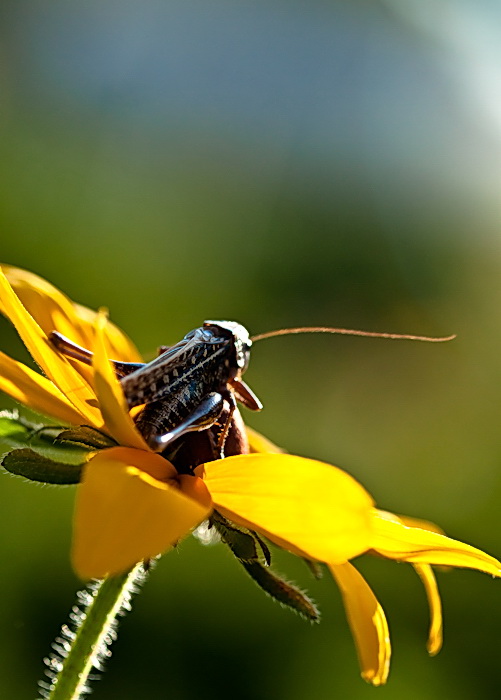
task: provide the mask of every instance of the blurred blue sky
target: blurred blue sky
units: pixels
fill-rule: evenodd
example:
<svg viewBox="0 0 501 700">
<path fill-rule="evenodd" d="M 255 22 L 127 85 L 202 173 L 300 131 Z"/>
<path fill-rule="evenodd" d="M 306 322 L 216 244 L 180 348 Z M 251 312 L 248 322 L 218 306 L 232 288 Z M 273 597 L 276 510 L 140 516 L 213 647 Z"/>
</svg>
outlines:
<svg viewBox="0 0 501 700">
<path fill-rule="evenodd" d="M 500 6 L 490 0 L 353 2 L 168 2 L 146 0 L 138 2 L 12 3 L 4 13 L 8 62 L 3 69 L 3 78 L 15 102 L 49 111 L 53 124 L 64 130 L 68 120 L 99 120 L 102 140 L 108 144 L 109 130 L 138 160 L 156 158 L 160 139 L 166 139 L 178 156 L 190 156 L 189 139 L 224 142 L 228 150 L 237 149 L 249 168 L 257 170 L 265 183 L 294 172 L 311 196 L 332 197 L 332 176 L 341 161 L 349 164 L 365 182 L 383 216 L 394 215 L 450 205 L 451 198 L 486 205 L 497 189 L 501 174 Z M 406 227 L 388 226 L 404 234 Z"/>
</svg>

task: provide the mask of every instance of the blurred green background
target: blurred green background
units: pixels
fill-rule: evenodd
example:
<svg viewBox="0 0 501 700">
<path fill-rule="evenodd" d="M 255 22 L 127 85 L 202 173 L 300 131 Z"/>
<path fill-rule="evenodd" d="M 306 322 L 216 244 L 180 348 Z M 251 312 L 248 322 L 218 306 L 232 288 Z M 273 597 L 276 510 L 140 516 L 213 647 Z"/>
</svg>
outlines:
<svg viewBox="0 0 501 700">
<path fill-rule="evenodd" d="M 266 405 L 261 415 L 246 415 L 250 424 L 290 451 L 328 461 L 347 469 L 373 493 L 380 507 L 436 521 L 450 534 L 500 557 L 500 331 L 501 7 L 495 0 L 246 1 L 144 0 L 74 3 L 3 0 L 0 10 L 0 258 L 46 277 L 74 299 L 94 308 L 104 305 L 150 359 L 158 345 L 173 343 L 206 318 L 235 319 L 255 333 L 291 325 L 329 324 L 373 330 L 459 336 L 443 346 L 353 338 L 304 336 L 271 340 L 256 346 L 246 379 Z M 316 583 L 295 559 L 278 553 L 277 568 L 309 590 L 323 610 L 323 624 L 312 627 L 264 597 L 222 547 L 204 547 L 191 537 L 160 563 L 122 625 L 106 675 L 93 687 L 96 700 L 140 698 L 283 700 L 381 697 L 385 699 L 493 698 L 498 694 L 501 594 L 500 584 L 468 570 L 438 574 L 445 607 L 445 648 L 432 660 L 425 651 L 427 609 L 421 585 L 410 566 L 364 558 L 358 563 L 387 611 L 395 649 L 389 685 L 376 691 L 362 682 L 337 587 L 328 578 Z M 32 698 L 50 645 L 68 614 L 78 585 L 68 563 L 73 489 L 41 487 L 3 475 L 0 502 L 0 645 L 2 698 Z M 0 319 L 1 348 L 22 360 L 26 356 L 13 330 Z"/>
</svg>

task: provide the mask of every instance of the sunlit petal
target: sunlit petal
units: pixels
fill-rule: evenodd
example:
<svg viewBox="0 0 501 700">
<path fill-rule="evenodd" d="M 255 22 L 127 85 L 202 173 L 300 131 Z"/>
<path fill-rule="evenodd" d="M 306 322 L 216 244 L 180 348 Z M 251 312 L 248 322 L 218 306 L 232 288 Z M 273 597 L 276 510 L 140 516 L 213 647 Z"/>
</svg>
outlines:
<svg viewBox="0 0 501 700">
<path fill-rule="evenodd" d="M 71 301 L 55 287 L 40 277 L 28 271 L 15 267 L 3 264 L 2 269 L 9 282 L 25 308 L 41 328 L 47 336 L 51 330 L 57 330 L 79 344 L 84 345 L 88 342 L 89 338 L 80 326 Z M 0 311 L 5 312 L 0 300 Z"/>
<path fill-rule="evenodd" d="M 56 330 L 75 342 L 87 348 L 91 345 L 93 338 L 93 327 L 95 320 L 96 312 L 73 302 L 59 290 L 42 278 L 28 271 L 8 265 L 3 264 L 1 268 L 25 308 L 47 335 L 51 331 Z M 131 340 L 117 327 L 110 322 L 106 330 L 112 351 L 112 359 L 137 362 L 142 360 L 140 355 Z M 0 297 L 0 313 L 6 313 L 6 309 Z"/>
<path fill-rule="evenodd" d="M 158 455 L 128 448 L 112 448 L 100 452 L 92 458 L 84 470 L 83 480 L 78 490 L 75 515 L 72 560 L 76 572 L 83 579 L 98 578 L 119 573 L 126 570 L 140 560 L 156 556 L 175 544 L 208 516 L 211 510 L 209 496 L 200 479 L 185 477 L 196 483 L 191 489 L 187 487 L 188 495 L 175 486 L 175 482 L 160 481 L 159 478 L 170 479 L 174 472 L 172 466 Z"/>
<path fill-rule="evenodd" d="M 105 332 L 110 351 L 110 359 L 113 359 L 128 362 L 141 362 L 143 358 L 132 341 L 120 328 L 110 321 L 108 321 Z M 97 312 L 79 304 L 74 304 L 74 308 L 81 324 L 86 329 L 90 336 L 88 343 L 89 347 L 92 342 L 94 324 L 95 324 Z"/>
<path fill-rule="evenodd" d="M 400 522 L 406 526 L 416 528 L 427 530 L 441 534 L 445 534 L 443 530 L 436 524 L 430 521 L 416 518 L 405 515 L 396 515 L 392 513 L 385 511 L 380 510 L 379 513 L 386 513 L 389 519 L 394 519 Z"/>
<path fill-rule="evenodd" d="M 462 567 L 476 569 L 497 576 L 501 576 L 501 563 L 480 550 L 461 542 L 432 531 L 406 526 L 389 514 L 374 509 L 372 515 L 372 528 L 373 534 L 371 548 L 383 556 L 393 559 L 417 563 Z"/>
<path fill-rule="evenodd" d="M 77 424 L 82 423 L 82 417 L 53 383 L 45 377 L 0 352 L 0 389 L 17 401 L 44 415 L 52 417 L 64 423 Z"/>
<path fill-rule="evenodd" d="M 248 426 L 245 426 L 249 444 L 250 452 L 253 453 L 282 453 L 286 452 L 258 432 Z"/>
<path fill-rule="evenodd" d="M 122 389 L 109 361 L 107 352 L 105 330 L 107 323 L 106 315 L 102 313 L 96 317 L 96 335 L 93 347 L 93 361 L 95 389 L 107 429 L 114 439 L 120 444 L 149 451 L 149 448 L 140 434 L 136 429 L 128 411 L 127 404 Z"/>
<path fill-rule="evenodd" d="M 353 635 L 364 680 L 377 686 L 385 683 L 389 672 L 391 649 L 388 626 L 384 612 L 373 592 L 361 574 L 349 563 L 329 567 L 341 591 L 348 621 Z"/>
<path fill-rule="evenodd" d="M 281 546 L 300 555 L 331 563 L 340 563 L 365 551 L 370 541 L 370 512 L 372 500 L 365 490 L 349 475 L 337 468 L 320 462 L 290 455 L 266 454 L 252 454 L 232 457 L 205 464 L 205 482 L 212 496 L 216 508 L 233 521 L 259 531 Z"/>
<path fill-rule="evenodd" d="M 5 313 L 16 328 L 21 338 L 34 359 L 44 372 L 65 395 L 78 411 L 82 414 L 85 422 L 95 427 L 102 424 L 101 416 L 99 410 L 90 404 L 95 398 L 89 387 L 65 359 L 59 355 L 48 341 L 45 333 L 26 310 L 14 292 L 2 271 L 0 269 L 0 295 Z"/>
<path fill-rule="evenodd" d="M 430 614 L 430 623 L 427 646 L 428 653 L 433 656 L 439 652 L 442 646 L 443 638 L 442 605 L 437 583 L 434 573 L 431 566 L 424 564 L 414 564 L 414 568 L 420 577 L 424 586 L 429 606 Z"/>
</svg>

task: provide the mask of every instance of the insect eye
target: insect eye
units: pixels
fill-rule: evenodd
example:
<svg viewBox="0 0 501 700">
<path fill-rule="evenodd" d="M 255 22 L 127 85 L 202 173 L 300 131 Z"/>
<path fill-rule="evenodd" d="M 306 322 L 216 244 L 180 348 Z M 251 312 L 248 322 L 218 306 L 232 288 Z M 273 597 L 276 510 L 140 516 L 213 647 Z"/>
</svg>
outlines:
<svg viewBox="0 0 501 700">
<path fill-rule="evenodd" d="M 215 339 L 214 336 L 214 332 L 208 329 L 204 329 L 202 332 L 202 336 L 204 341 L 210 341 Z"/>
</svg>

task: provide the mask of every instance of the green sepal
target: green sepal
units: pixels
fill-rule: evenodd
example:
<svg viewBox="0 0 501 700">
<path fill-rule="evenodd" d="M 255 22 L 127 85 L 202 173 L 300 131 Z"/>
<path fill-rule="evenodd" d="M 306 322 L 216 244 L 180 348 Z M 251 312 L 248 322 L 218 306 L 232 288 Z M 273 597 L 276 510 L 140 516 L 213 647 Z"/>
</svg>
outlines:
<svg viewBox="0 0 501 700">
<path fill-rule="evenodd" d="M 54 441 L 54 431 L 61 430 L 61 426 L 45 426 L 33 423 L 20 416 L 17 411 L 0 411 L 0 442 L 11 447 L 19 447 L 28 446 L 44 449 L 51 445 Z"/>
<path fill-rule="evenodd" d="M 17 411 L 0 411 L 0 443 L 12 448 L 31 448 L 41 455 L 57 462 L 67 462 L 73 464 L 80 464 L 86 461 L 88 454 L 93 451 L 117 445 L 113 440 L 100 432 L 87 426 L 82 426 L 73 428 L 59 425 L 44 425 L 31 422 L 19 415 Z"/>
<path fill-rule="evenodd" d="M 269 548 L 263 539 L 255 532 L 251 531 L 252 535 L 259 544 L 266 566 L 271 566 L 271 552 Z"/>
<path fill-rule="evenodd" d="M 33 481 L 45 483 L 62 485 L 75 484 L 80 481 L 82 469 L 85 463 L 77 464 L 72 464 L 57 462 L 42 455 L 29 448 L 23 448 L 14 450 L 4 456 L 1 463 L 6 470 L 11 473 Z"/>
<path fill-rule="evenodd" d="M 239 560 L 247 572 L 262 590 L 280 603 L 292 609 L 306 619 L 313 622 L 318 622 L 320 619 L 320 613 L 313 600 L 297 587 L 284 579 L 259 562 L 252 562 Z"/>
<path fill-rule="evenodd" d="M 280 603 L 292 609 L 308 620 L 316 622 L 320 617 L 319 611 L 311 599 L 301 590 L 272 571 L 269 567 L 271 560 L 271 554 L 269 548 L 259 535 L 253 531 L 237 526 L 216 511 L 211 515 L 211 522 L 219 533 L 223 542 L 227 545 L 257 585 L 269 595 Z"/>
<path fill-rule="evenodd" d="M 316 561 L 307 558 L 303 558 L 303 560 L 312 574 L 314 578 L 318 580 L 323 577 L 323 570 L 320 563 Z"/>
<path fill-rule="evenodd" d="M 211 518 L 211 522 L 219 533 L 223 542 L 229 547 L 232 552 L 240 561 L 259 562 L 262 555 L 261 541 L 255 533 L 251 531 L 237 526 L 221 515 L 220 513 L 214 512 Z M 266 547 L 267 556 L 265 553 L 267 564 L 269 564 L 268 558 L 269 552 L 268 548 Z"/>
<path fill-rule="evenodd" d="M 94 449 L 103 449 L 116 446 L 117 442 L 110 437 L 96 429 L 89 426 L 80 426 L 72 428 L 64 429 L 57 436 L 56 441 L 67 444 Z"/>
</svg>

